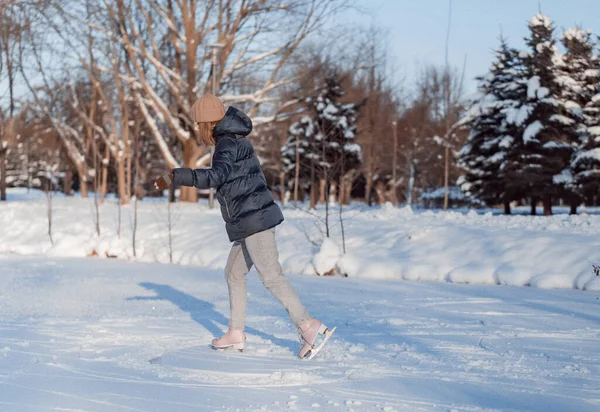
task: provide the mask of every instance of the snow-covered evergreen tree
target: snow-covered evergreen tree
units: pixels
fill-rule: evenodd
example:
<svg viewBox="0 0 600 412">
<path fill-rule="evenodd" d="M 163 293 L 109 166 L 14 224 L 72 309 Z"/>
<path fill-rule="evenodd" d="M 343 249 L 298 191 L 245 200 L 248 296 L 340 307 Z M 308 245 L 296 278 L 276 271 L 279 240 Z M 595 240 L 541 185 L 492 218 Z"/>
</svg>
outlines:
<svg viewBox="0 0 600 412">
<path fill-rule="evenodd" d="M 314 121 L 315 135 L 315 152 L 320 154 L 319 163 L 323 171 L 323 177 L 327 176 L 327 180 L 338 180 L 342 174 L 359 167 L 362 163 L 362 154 L 360 145 L 356 141 L 356 123 L 358 115 L 358 109 L 362 103 L 345 103 L 339 102 L 344 94 L 337 75 L 333 74 L 326 77 L 324 90 L 311 102 L 315 115 Z"/>
<path fill-rule="evenodd" d="M 572 160 L 570 164 L 556 180 L 562 182 L 570 195 L 572 203 L 571 210 L 574 214 L 579 201 L 586 198 L 590 200 L 600 191 L 600 58 L 594 52 L 594 44 L 591 38 L 592 32 L 574 28 L 566 30 L 563 35 L 562 42 L 567 51 L 564 57 L 563 77 L 561 78 L 563 86 L 563 93 L 575 122 L 569 129 L 572 147 Z"/>
<path fill-rule="evenodd" d="M 530 107 L 526 103 L 528 96 L 528 78 L 523 59 L 520 52 L 515 49 L 510 49 L 509 54 L 510 58 L 505 69 L 504 81 L 499 87 L 502 98 L 502 114 L 504 115 L 505 127 L 504 134 L 512 138 L 511 145 L 506 152 L 501 168 L 501 172 L 504 178 L 504 199 L 515 200 L 522 199 L 529 196 L 527 183 L 522 176 L 522 161 L 521 154 L 523 150 L 524 142 L 522 137 L 525 130 L 525 122 L 530 112 Z"/>
<path fill-rule="evenodd" d="M 299 171 L 299 185 L 307 190 L 311 180 L 311 170 L 315 173 L 311 165 L 318 160 L 318 156 L 315 152 L 315 142 L 314 138 L 315 134 L 313 119 L 309 116 L 305 115 L 288 128 L 289 136 L 286 142 L 281 148 L 281 159 L 283 172 L 291 179 L 295 178 L 296 168 L 296 147 L 298 147 L 299 159 L 300 166 Z"/>
<path fill-rule="evenodd" d="M 324 179 L 329 182 L 337 181 L 346 173 L 359 167 L 362 163 L 361 147 L 356 141 L 356 123 L 358 115 L 358 109 L 362 103 L 344 103 L 340 101 L 344 94 L 337 75 L 331 74 L 326 77 L 324 87 L 316 97 L 307 98 L 306 102 L 310 108 L 309 113 L 290 126 L 288 139 L 281 149 L 283 167 L 289 178 L 293 178 L 295 174 L 296 160 L 296 140 L 299 139 L 300 167 L 301 186 L 305 187 L 311 184 L 313 178 L 318 179 Z"/>
<path fill-rule="evenodd" d="M 509 47 L 502 37 L 500 46 L 496 51 L 496 58 L 486 76 L 478 78 L 478 93 L 460 124 L 470 127 L 470 134 L 466 143 L 459 154 L 459 164 L 466 172 L 457 182 L 466 193 L 489 204 L 504 203 L 506 213 L 510 213 L 509 201 L 517 197 L 519 180 L 515 179 L 509 166 L 510 155 L 520 134 L 519 128 L 507 122 L 507 112 L 519 105 L 525 90 L 520 61 L 518 57 L 518 51 Z"/>
<path fill-rule="evenodd" d="M 523 126 L 522 146 L 518 151 L 518 156 L 513 160 L 513 164 L 528 188 L 529 195 L 534 199 L 544 199 L 544 214 L 551 214 L 551 198 L 559 194 L 562 186 L 556 181 L 555 176 L 560 175 L 570 160 L 572 148 L 568 140 L 568 130 L 574 122 L 563 98 L 560 81 L 562 62 L 562 57 L 557 51 L 553 24 L 547 16 L 537 13 L 529 23 L 530 36 L 525 39 L 529 50 L 521 53 L 527 80 L 527 100 L 517 109 L 513 109 L 509 114 L 513 118 L 515 125 Z"/>
</svg>

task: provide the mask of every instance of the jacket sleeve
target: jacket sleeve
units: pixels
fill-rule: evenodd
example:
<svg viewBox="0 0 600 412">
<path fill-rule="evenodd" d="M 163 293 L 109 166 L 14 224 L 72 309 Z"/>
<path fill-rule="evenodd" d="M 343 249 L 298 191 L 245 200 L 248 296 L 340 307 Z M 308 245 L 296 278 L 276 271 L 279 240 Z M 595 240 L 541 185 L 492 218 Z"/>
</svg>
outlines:
<svg viewBox="0 0 600 412">
<path fill-rule="evenodd" d="M 217 188 L 223 184 L 233 169 L 237 153 L 237 145 L 234 138 L 228 137 L 222 137 L 217 143 L 213 157 L 211 169 L 201 169 L 181 168 L 173 169 L 173 186 L 187 186 L 196 187 L 202 189 Z"/>
</svg>

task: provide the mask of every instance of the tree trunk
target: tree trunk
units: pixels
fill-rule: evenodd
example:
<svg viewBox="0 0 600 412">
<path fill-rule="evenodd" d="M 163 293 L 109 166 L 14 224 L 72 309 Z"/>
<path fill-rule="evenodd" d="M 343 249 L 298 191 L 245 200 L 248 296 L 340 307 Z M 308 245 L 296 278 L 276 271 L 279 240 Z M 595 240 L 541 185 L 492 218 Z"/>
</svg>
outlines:
<svg viewBox="0 0 600 412">
<path fill-rule="evenodd" d="M 570 205 L 570 213 L 571 215 L 575 215 L 577 214 L 577 210 L 579 202 L 578 203 L 577 199 L 572 199 Z"/>
<path fill-rule="evenodd" d="M 131 198 L 132 190 L 132 158 L 130 154 L 129 154 L 126 159 L 126 167 L 125 172 L 126 170 L 125 177 L 126 175 L 125 186 L 125 192 L 128 200 L 127 204 Z"/>
<path fill-rule="evenodd" d="M 346 203 L 344 203 L 348 205 L 351 203 L 352 197 L 352 189 L 353 179 L 351 179 L 346 182 L 347 187 L 345 191 L 346 195 Z"/>
<path fill-rule="evenodd" d="M 107 146 L 106 150 L 105 157 L 102 162 L 102 166 L 101 187 L 101 200 L 103 203 L 106 196 L 108 188 L 107 186 L 108 172 L 108 168 L 110 161 L 110 150 L 108 146 Z"/>
<path fill-rule="evenodd" d="M 317 185 L 315 181 L 313 181 L 310 186 L 310 207 L 311 209 L 315 209 L 317 204 L 318 196 L 317 189 Z"/>
<path fill-rule="evenodd" d="M 504 212 L 506 215 L 510 215 L 511 214 L 511 210 L 510 201 L 508 200 L 504 200 Z"/>
<path fill-rule="evenodd" d="M 298 205 L 297 204 L 298 198 L 299 182 L 300 164 L 300 160 L 299 145 L 300 141 L 299 136 L 296 136 L 295 151 L 295 166 L 294 189 L 294 206 Z"/>
<path fill-rule="evenodd" d="M 365 194 L 365 203 L 370 206 L 371 204 L 371 192 L 373 188 L 373 178 L 372 173 L 368 172 L 367 173 L 366 177 Z"/>
<path fill-rule="evenodd" d="M 389 187 L 386 196 L 389 202 L 396 206 L 399 204 L 395 185 L 392 183 Z"/>
<path fill-rule="evenodd" d="M 2 136 L 0 136 L 0 201 L 7 201 L 7 164 L 6 166 L 7 161 L 8 143 L 13 134 L 14 119 L 12 118 L 14 101 L 13 97 L 12 72 L 9 72 L 10 90 L 10 118 Z"/>
<path fill-rule="evenodd" d="M 380 180 L 379 182 L 375 184 L 375 189 L 378 199 L 379 204 L 381 205 L 385 204 L 386 200 L 385 195 L 385 189 L 384 185 Z"/>
<path fill-rule="evenodd" d="M 101 194 L 100 198 L 102 203 L 103 203 L 107 193 L 108 187 L 107 188 L 108 172 L 108 166 L 104 165 L 102 166 L 101 187 Z"/>
<path fill-rule="evenodd" d="M 6 184 L 6 149 L 0 146 L 0 201 L 7 201 Z"/>
<path fill-rule="evenodd" d="M 324 203 L 326 200 L 326 180 L 324 179 L 320 179 L 319 184 L 319 203 Z"/>
<path fill-rule="evenodd" d="M 351 196 L 353 176 L 352 174 L 348 174 L 343 178 L 340 186 L 341 194 L 341 200 L 343 205 L 349 205 L 351 200 Z"/>
<path fill-rule="evenodd" d="M 544 196 L 543 202 L 544 214 L 545 216 L 549 216 L 552 215 L 552 207 L 551 198 L 548 194 L 547 196 Z"/>
<path fill-rule="evenodd" d="M 393 145 L 392 168 L 392 186 L 394 197 L 394 205 L 398 207 L 398 201 L 396 192 L 397 192 L 396 188 L 397 182 L 397 153 L 398 149 L 397 126 L 397 122 L 395 119 L 392 124 L 393 124 Z"/>
<path fill-rule="evenodd" d="M 390 194 L 390 200 L 391 202 L 394 206 L 398 206 L 399 204 L 399 200 L 396 189 L 395 185 L 391 187 Z"/>
<path fill-rule="evenodd" d="M 537 200 L 536 198 L 532 198 L 531 201 L 531 215 L 536 215 L 537 213 L 536 208 L 537 204 Z"/>
<path fill-rule="evenodd" d="M 332 204 L 335 203 L 336 199 L 339 201 L 339 198 L 337 197 L 338 193 L 338 187 L 336 182 L 334 180 L 330 185 L 329 195 L 327 201 Z"/>
<path fill-rule="evenodd" d="M 168 192 L 168 199 L 169 203 L 175 203 L 176 201 L 175 192 L 175 188 L 171 185 Z"/>
<path fill-rule="evenodd" d="M 129 198 L 127 193 L 125 171 L 125 159 L 122 157 L 120 157 L 117 162 L 117 181 L 119 198 L 120 204 L 129 204 Z"/>
<path fill-rule="evenodd" d="M 371 46 L 370 51 L 371 63 L 369 74 L 369 83 L 367 96 L 366 119 L 368 120 L 367 139 L 368 144 L 366 154 L 366 178 L 365 199 L 365 203 L 370 206 L 372 201 L 371 194 L 373 187 L 374 152 L 374 140 L 377 111 L 378 107 L 375 106 L 376 99 L 375 94 L 376 77 L 375 74 L 375 48 Z"/>
<path fill-rule="evenodd" d="M 66 170 L 63 185 L 63 193 L 67 196 L 71 196 L 72 194 L 72 171 L 70 167 Z"/>
<path fill-rule="evenodd" d="M 190 139 L 185 142 L 184 147 L 184 167 L 194 169 L 198 158 L 198 148 L 195 141 L 192 139 Z M 183 185 L 180 189 L 180 201 L 185 202 L 191 202 L 195 203 L 198 199 L 198 195 L 197 188 L 193 187 L 183 187 Z"/>
<path fill-rule="evenodd" d="M 81 197 L 84 198 L 88 198 L 88 190 L 87 173 L 87 169 L 88 168 L 84 167 L 78 170 L 78 174 L 80 183 L 80 187 Z"/>
<path fill-rule="evenodd" d="M 407 204 L 412 207 L 414 197 L 415 185 L 415 181 L 416 169 L 413 162 L 411 156 L 410 161 L 409 172 L 409 178 L 407 194 Z"/>
<path fill-rule="evenodd" d="M 446 211 L 449 206 L 449 156 L 450 158 L 449 150 L 449 146 L 447 141 L 446 144 L 444 154 L 444 203 L 443 210 Z M 450 116 L 446 112 L 446 117 Z M 450 127 L 447 125 L 447 129 Z M 447 108 L 448 111 L 448 105 Z"/>
<path fill-rule="evenodd" d="M 311 161 L 311 174 L 310 195 L 310 207 L 311 209 L 315 209 L 317 204 L 317 187 L 315 175 L 315 168 L 314 161 Z"/>
<path fill-rule="evenodd" d="M 285 174 L 284 172 L 280 172 L 280 191 L 279 196 L 280 194 L 280 200 L 283 206 L 286 202 L 285 195 Z"/>
</svg>

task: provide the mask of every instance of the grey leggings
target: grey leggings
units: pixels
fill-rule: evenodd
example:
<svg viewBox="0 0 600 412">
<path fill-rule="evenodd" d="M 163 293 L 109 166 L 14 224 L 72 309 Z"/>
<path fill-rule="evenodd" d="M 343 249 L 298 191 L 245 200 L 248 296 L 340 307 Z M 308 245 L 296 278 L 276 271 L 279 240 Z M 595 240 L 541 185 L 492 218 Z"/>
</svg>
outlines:
<svg viewBox="0 0 600 412">
<path fill-rule="evenodd" d="M 231 329 L 244 330 L 245 323 L 247 300 L 246 275 L 254 264 L 262 282 L 266 287 L 282 304 L 288 313 L 292 321 L 297 327 L 305 321 L 312 319 L 287 279 L 282 273 L 282 268 L 278 260 L 278 253 L 275 238 L 275 227 L 255 234 L 233 244 L 225 269 L 225 275 L 228 285 L 229 291 L 231 315 L 229 325 Z"/>
</svg>

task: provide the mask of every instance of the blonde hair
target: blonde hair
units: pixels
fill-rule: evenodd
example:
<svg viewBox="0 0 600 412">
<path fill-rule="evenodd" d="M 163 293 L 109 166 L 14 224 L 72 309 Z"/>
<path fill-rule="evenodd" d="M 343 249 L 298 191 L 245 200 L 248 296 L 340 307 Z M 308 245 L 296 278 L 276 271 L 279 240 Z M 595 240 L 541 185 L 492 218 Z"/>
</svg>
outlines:
<svg viewBox="0 0 600 412">
<path fill-rule="evenodd" d="M 198 144 L 203 144 L 207 146 L 215 146 L 215 141 L 213 135 L 213 131 L 215 127 L 218 122 L 217 121 L 213 122 L 195 122 L 195 134 Z"/>
</svg>

